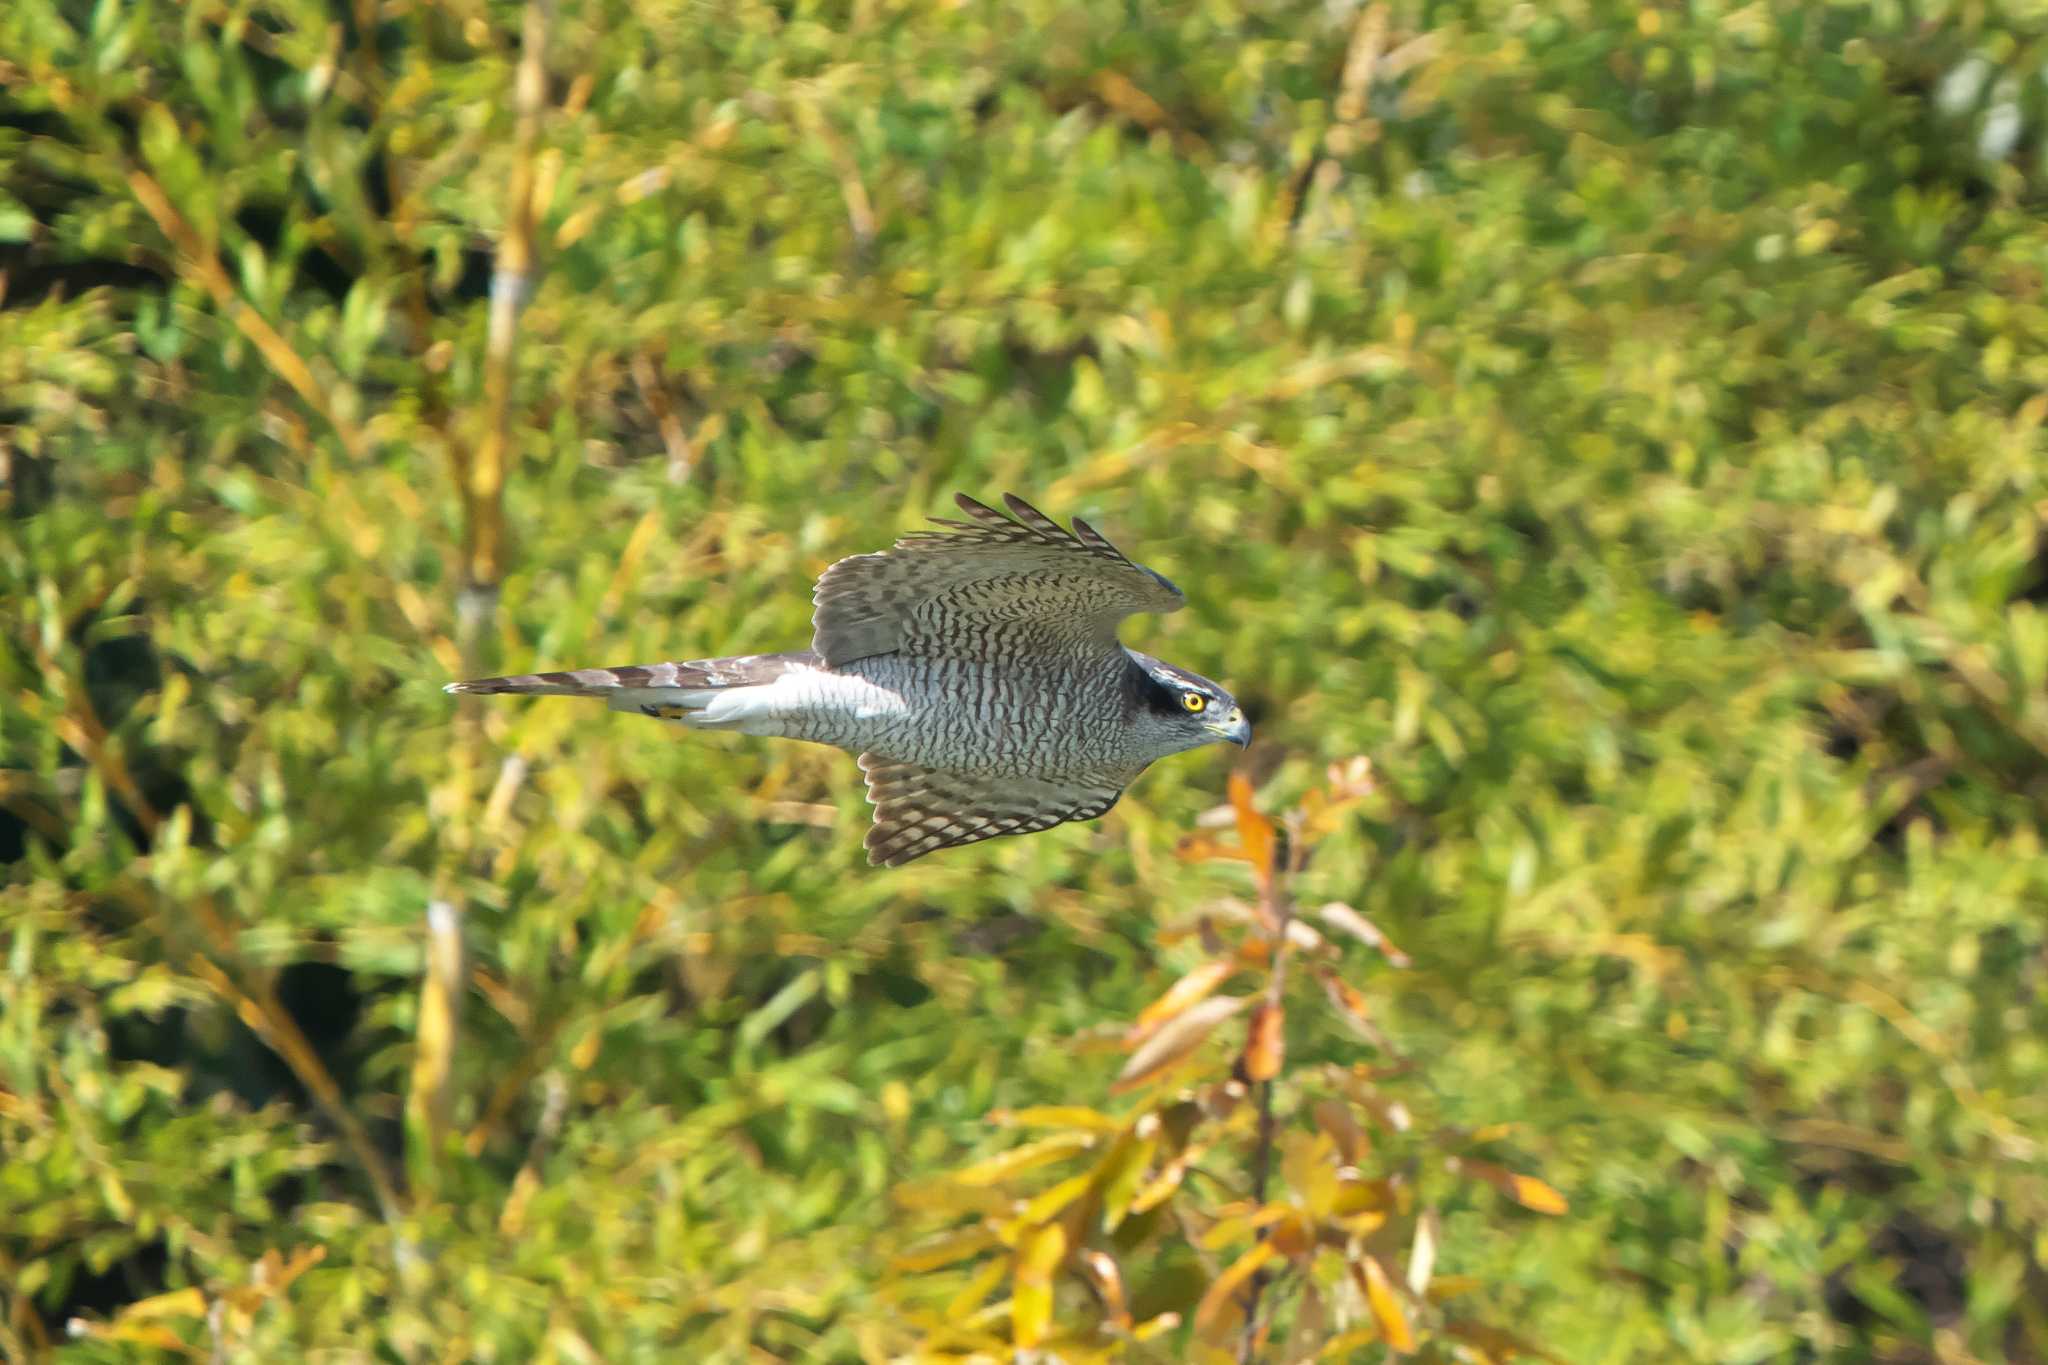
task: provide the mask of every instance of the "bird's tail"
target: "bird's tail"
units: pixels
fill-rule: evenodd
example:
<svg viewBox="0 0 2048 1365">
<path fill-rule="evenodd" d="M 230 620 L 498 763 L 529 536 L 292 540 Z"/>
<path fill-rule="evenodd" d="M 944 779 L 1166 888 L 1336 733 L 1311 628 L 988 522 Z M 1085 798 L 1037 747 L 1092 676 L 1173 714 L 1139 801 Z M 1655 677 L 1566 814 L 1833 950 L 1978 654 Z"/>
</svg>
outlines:
<svg viewBox="0 0 2048 1365">
<path fill-rule="evenodd" d="M 736 690 L 765 686 L 794 670 L 818 666 L 817 655 L 807 652 L 754 655 L 607 668 L 590 668 L 472 680 L 447 684 L 445 691 L 461 694 L 551 695 L 602 698 L 611 709 L 682 720 L 712 719 L 704 714 L 720 697 Z"/>
</svg>

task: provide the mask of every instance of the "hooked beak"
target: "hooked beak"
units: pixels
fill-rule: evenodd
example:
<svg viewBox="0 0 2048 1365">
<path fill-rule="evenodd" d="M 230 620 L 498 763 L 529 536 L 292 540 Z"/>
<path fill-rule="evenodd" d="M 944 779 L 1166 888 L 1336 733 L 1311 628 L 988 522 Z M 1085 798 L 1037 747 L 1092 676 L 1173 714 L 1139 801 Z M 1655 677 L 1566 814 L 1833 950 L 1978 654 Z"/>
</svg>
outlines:
<svg viewBox="0 0 2048 1365">
<path fill-rule="evenodd" d="M 1249 723 L 1243 715 L 1241 709 L 1233 707 L 1223 719 L 1209 723 L 1208 727 L 1218 738 L 1235 744 L 1242 748 L 1248 747 L 1251 737 L 1251 729 Z"/>
</svg>

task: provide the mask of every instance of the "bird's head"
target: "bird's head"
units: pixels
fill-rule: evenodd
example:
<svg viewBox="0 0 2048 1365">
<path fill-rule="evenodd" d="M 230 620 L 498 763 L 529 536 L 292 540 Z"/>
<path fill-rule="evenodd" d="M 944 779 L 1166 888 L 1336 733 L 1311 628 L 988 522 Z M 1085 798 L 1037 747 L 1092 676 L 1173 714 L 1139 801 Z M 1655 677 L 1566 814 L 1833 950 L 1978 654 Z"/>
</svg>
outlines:
<svg viewBox="0 0 2048 1365">
<path fill-rule="evenodd" d="M 1137 670 L 1135 723 L 1161 756 L 1223 741 L 1247 747 L 1251 728 L 1236 700 L 1217 683 L 1138 651 L 1128 651 Z"/>
</svg>

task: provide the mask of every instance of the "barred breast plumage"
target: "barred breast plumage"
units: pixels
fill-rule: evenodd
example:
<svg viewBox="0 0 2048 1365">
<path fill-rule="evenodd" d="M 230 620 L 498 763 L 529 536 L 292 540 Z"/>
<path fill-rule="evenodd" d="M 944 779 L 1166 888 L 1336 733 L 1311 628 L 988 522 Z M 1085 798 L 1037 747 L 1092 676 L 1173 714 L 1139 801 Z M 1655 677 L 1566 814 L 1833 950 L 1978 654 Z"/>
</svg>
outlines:
<svg viewBox="0 0 2048 1365">
<path fill-rule="evenodd" d="M 1133 611 L 1175 611 L 1185 600 L 1171 582 L 1126 558 L 1083 520 L 1067 531 L 1013 495 L 1006 515 L 962 495 L 955 499 L 970 521 L 939 521 L 942 531 L 912 533 L 885 553 L 854 556 L 834 564 L 817 583 L 812 650 L 526 675 L 450 684 L 453 692 L 579 695 L 689 726 L 816 741 L 857 753 L 876 814 L 866 842 L 871 862 L 897 866 L 937 849 L 1097 816 L 1157 757 L 1221 740 L 1245 745 L 1250 729 L 1230 693 L 1204 678 L 1121 646 L 1115 628 Z"/>
</svg>

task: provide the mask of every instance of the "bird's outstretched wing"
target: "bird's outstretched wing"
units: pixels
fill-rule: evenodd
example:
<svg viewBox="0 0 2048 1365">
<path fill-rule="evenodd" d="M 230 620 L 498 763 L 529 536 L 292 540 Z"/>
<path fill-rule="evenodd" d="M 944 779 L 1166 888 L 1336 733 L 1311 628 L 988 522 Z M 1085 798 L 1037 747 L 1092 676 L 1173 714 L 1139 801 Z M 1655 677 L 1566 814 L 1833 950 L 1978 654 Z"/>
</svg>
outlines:
<svg viewBox="0 0 2048 1365">
<path fill-rule="evenodd" d="M 947 530 L 911 533 L 886 552 L 853 556 L 833 564 L 816 584 L 813 649 L 832 667 L 891 652 L 985 660 L 1029 653 L 1113 646 L 1118 622 L 1134 612 L 1172 612 L 1186 603 L 1181 591 L 1162 576 L 1128 559 L 1097 531 L 1077 517 L 1070 532 L 1013 494 L 1004 497 L 1009 516 L 962 494 L 955 499 L 970 521 L 933 519 Z"/>
<path fill-rule="evenodd" d="M 939 849 L 1005 835 L 1037 832 L 1068 821 L 1092 819 L 1108 811 L 1121 795 L 1121 787 L 1077 781 L 982 774 L 923 767 L 865 753 L 858 758 L 867 780 L 868 798 L 875 808 L 873 825 L 864 842 L 872 864 L 896 867 Z"/>
</svg>

